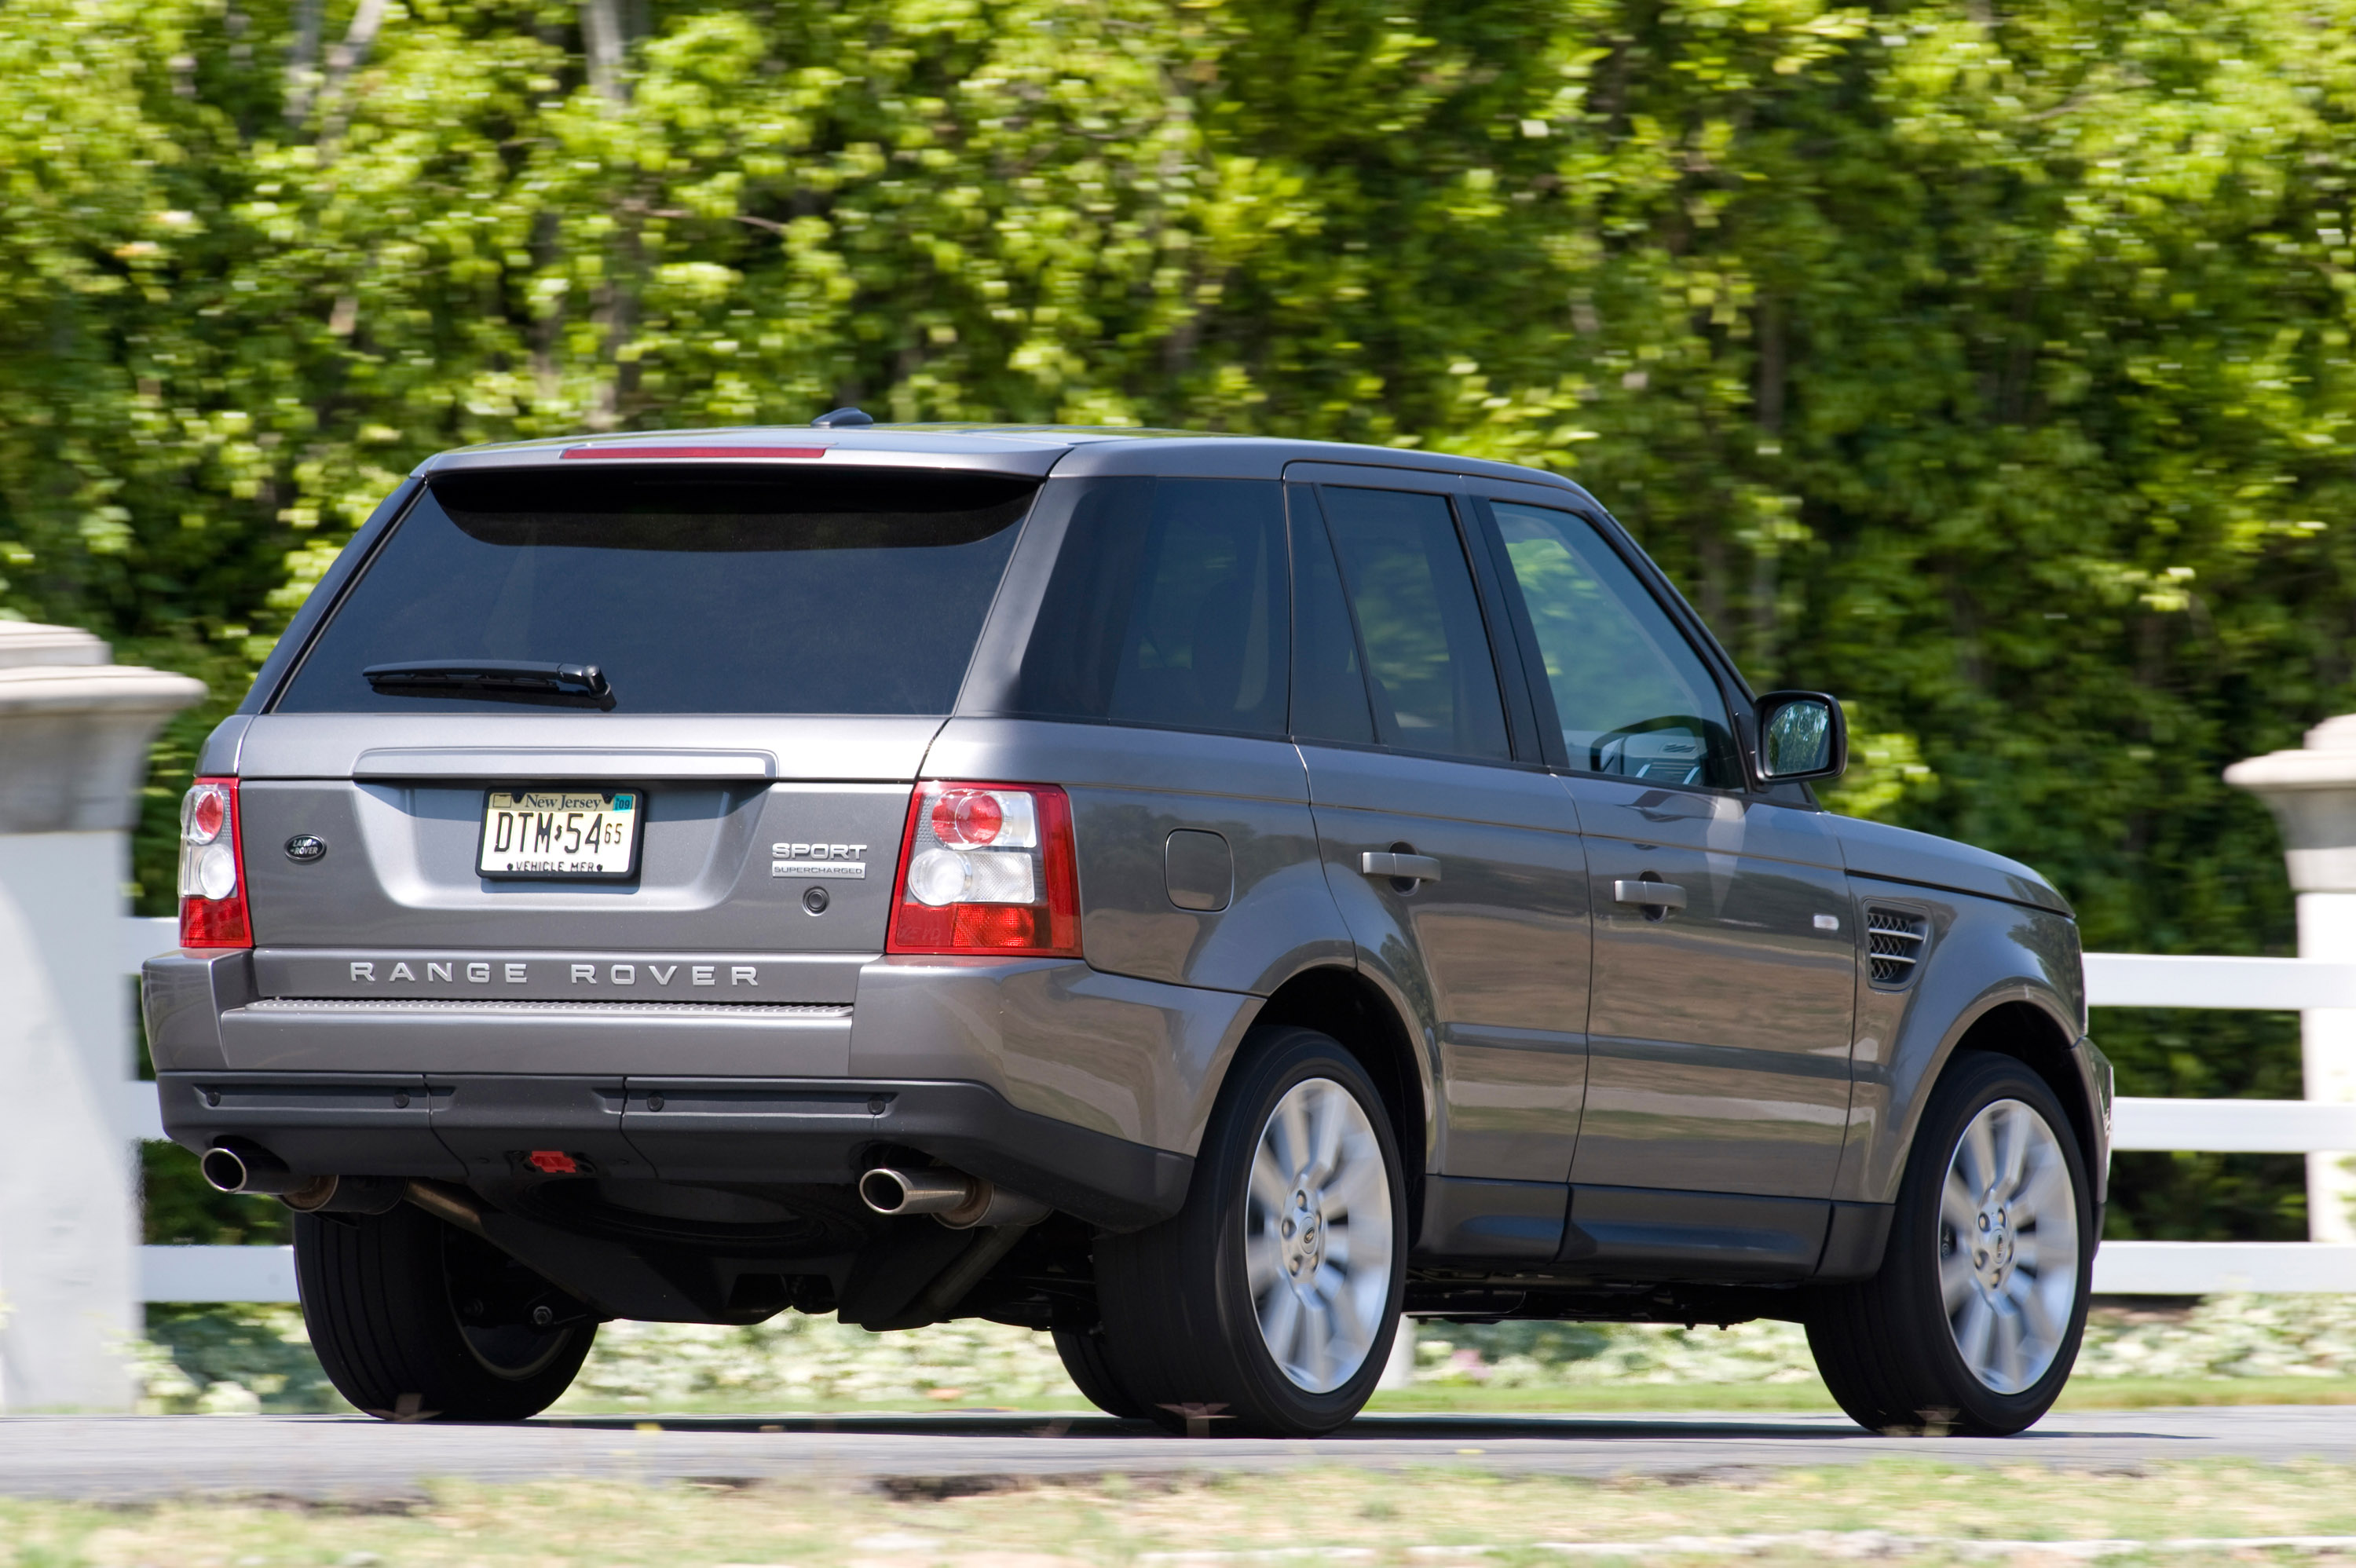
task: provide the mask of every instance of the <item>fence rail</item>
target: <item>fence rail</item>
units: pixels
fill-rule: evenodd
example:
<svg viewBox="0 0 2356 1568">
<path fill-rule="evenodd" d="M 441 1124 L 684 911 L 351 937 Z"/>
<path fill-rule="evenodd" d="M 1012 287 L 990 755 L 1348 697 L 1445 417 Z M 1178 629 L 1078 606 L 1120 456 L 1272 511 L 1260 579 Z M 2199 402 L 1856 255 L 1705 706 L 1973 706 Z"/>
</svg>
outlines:
<svg viewBox="0 0 2356 1568">
<path fill-rule="evenodd" d="M 2356 965 L 2280 958 L 2087 954 L 2084 960 L 2090 1006 L 2258 1010 L 2356 1009 Z M 2103 1295 L 2201 1295 L 2229 1291 L 2356 1293 L 2356 1246 L 2307 1243 L 2122 1242 L 2104 1243 L 2094 1259 L 2094 1290 Z M 2113 1146 L 2117 1150 L 2282 1153 L 2356 1151 L 2356 1105 L 2298 1101 L 2122 1098 L 2115 1104 Z M 141 1249 L 142 1290 L 147 1302 L 293 1301 L 295 1297 L 291 1249 L 262 1246 L 150 1246 Z M 152 1083 L 123 1083 L 118 1123 L 127 1138 L 161 1139 L 160 1115 Z M 167 918 L 125 920 L 123 953 L 129 971 L 177 941 L 177 921 Z"/>
</svg>

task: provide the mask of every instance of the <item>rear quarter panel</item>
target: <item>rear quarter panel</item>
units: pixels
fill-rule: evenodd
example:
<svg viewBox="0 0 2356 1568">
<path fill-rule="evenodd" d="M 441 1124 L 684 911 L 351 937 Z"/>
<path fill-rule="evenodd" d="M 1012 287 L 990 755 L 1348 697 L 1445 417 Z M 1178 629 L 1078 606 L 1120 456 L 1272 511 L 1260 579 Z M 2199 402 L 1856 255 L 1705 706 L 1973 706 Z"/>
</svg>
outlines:
<svg viewBox="0 0 2356 1568">
<path fill-rule="evenodd" d="M 1103 725 L 964 717 L 951 720 L 937 741 L 923 770 L 928 778 L 1061 784 L 1072 801 L 1082 903 L 1083 946 L 1088 965 L 1102 972 L 1183 986 L 1267 996 L 1292 976 L 1317 964 L 1351 964 L 1352 943 L 1322 870 L 1301 753 L 1287 741 Z M 1180 828 L 1219 835 L 1233 858 L 1233 885 L 1225 909 L 1183 910 L 1173 901 L 1164 866 L 1169 836 Z"/>
</svg>

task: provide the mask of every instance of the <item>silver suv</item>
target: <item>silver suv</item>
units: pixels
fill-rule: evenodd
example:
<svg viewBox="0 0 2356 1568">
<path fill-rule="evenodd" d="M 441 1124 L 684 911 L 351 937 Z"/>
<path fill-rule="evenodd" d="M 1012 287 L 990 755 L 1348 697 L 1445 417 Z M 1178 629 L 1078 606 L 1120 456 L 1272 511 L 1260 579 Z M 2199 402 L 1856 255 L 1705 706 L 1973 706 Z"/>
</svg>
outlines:
<svg viewBox="0 0 2356 1568">
<path fill-rule="evenodd" d="M 1383 1371 L 1399 1317 L 1804 1322 L 1833 1393 L 1864 1424 L 2015 1432 L 2052 1403 L 2079 1344 L 2104 1196 L 2111 1073 L 2086 1034 L 2078 934 L 2067 903 L 2029 869 L 1955 843 L 1825 813 L 1807 786 L 1844 767 L 1841 709 L 1815 692 L 1753 693 L 1691 609 L 1588 494 L 1544 472 L 1416 452 L 1134 431 L 877 426 L 848 411 L 812 427 L 581 438 L 463 450 L 428 461 L 377 511 L 294 621 L 241 710 L 211 736 L 184 811 L 182 948 L 145 965 L 144 998 L 166 1125 L 219 1186 L 292 1205 L 304 1311 L 328 1375 L 364 1411 L 520 1419 L 558 1397 L 608 1318 L 747 1324 L 788 1308 L 890 1329 L 972 1316 L 1050 1332 L 1078 1388 L 1110 1413 L 1209 1432 L 1318 1433 L 1355 1414 Z"/>
</svg>

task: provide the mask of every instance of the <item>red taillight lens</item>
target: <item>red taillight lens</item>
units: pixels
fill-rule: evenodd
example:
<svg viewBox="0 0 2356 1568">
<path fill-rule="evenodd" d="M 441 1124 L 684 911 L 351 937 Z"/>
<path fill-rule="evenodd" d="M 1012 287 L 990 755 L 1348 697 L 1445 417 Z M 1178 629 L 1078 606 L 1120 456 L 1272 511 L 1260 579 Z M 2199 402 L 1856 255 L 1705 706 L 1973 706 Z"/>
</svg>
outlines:
<svg viewBox="0 0 2356 1568">
<path fill-rule="evenodd" d="M 936 837 L 946 846 L 983 846 L 996 841 L 1004 825 L 1006 813 L 993 791 L 968 788 L 946 790 L 934 798 L 928 816 Z"/>
<path fill-rule="evenodd" d="M 180 946 L 195 948 L 241 948 L 253 945 L 242 868 L 236 780 L 198 778 L 184 797 L 178 893 L 180 898 Z"/>
<path fill-rule="evenodd" d="M 888 951 L 896 954 L 979 954 L 1079 957 L 1081 951 L 1076 863 L 1068 797 L 1053 785 L 946 783 L 920 783 L 911 803 L 899 865 Z"/>
</svg>

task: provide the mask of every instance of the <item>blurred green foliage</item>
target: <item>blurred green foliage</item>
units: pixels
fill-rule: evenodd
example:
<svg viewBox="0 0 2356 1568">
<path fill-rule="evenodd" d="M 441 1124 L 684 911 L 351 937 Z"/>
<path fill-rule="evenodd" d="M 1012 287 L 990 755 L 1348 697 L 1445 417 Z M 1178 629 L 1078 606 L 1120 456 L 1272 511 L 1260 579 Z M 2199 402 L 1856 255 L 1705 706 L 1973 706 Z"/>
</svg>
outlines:
<svg viewBox="0 0 2356 1568">
<path fill-rule="evenodd" d="M 2351 707 L 2356 380 L 2350 354 L 2356 0 L 2190 0 L 2161 11 L 2075 0 L 1837 5 L 1819 0 L 16 0 L 0 18 L 0 612 L 91 625 L 138 657 L 202 675 L 228 705 L 283 620 L 375 500 L 423 454 L 462 443 L 573 431 L 803 420 L 843 401 L 896 419 L 1127 421 L 1416 444 L 1552 466 L 1593 487 L 1676 574 L 1759 683 L 1830 688 L 1854 702 L 1861 761 L 1843 804 L 2018 855 L 2059 880 L 2098 950 L 2286 951 L 2291 911 L 2271 825 L 2218 771 Z M 2130 1093 L 2286 1093 L 2297 1069 L 2284 1022 L 2098 1018 Z M 2129 1234 L 2297 1234 L 2295 1181 L 2187 1159 L 2125 1185 L 2116 1221 Z M 210 713 L 167 734 L 137 872 L 149 908 L 167 907 L 169 807 Z"/>
</svg>

